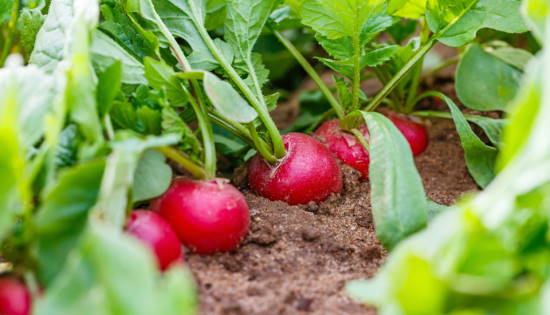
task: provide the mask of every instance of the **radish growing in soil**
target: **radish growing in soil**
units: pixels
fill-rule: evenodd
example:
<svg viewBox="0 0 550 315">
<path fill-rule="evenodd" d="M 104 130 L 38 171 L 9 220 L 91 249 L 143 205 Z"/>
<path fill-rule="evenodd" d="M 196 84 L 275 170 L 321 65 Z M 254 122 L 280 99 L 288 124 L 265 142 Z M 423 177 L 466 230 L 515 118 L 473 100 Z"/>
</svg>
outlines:
<svg viewBox="0 0 550 315">
<path fill-rule="evenodd" d="M 126 231 L 137 238 L 149 247 L 154 253 L 156 257 L 158 265 L 161 270 L 166 270 L 174 263 L 179 262 L 183 262 L 183 257 L 181 245 L 177 236 L 168 223 L 160 216 L 152 211 L 140 210 L 134 210 L 131 214 L 126 227 Z"/>
<path fill-rule="evenodd" d="M 179 178 L 174 180 L 171 186 L 165 194 L 153 202 L 152 209 L 157 212 L 169 222 L 183 244 L 194 252 L 201 254 L 210 254 L 235 250 L 247 234 L 250 222 L 249 208 L 244 197 L 235 187 L 224 181 L 219 180 L 201 181 Z"/>
<path fill-rule="evenodd" d="M 315 133 L 325 144 L 343 163 L 352 167 L 361 173 L 363 179 L 368 179 L 370 159 L 369 153 L 353 134 L 346 132 L 341 129 L 339 120 L 335 119 L 326 122 L 319 127 Z M 391 113 L 386 115 L 402 133 L 410 145 L 413 155 L 417 156 L 423 153 L 427 148 L 429 139 L 426 128 L 422 125 L 406 118 L 400 115 Z M 369 133 L 365 124 L 358 129 L 367 140 Z"/>
<path fill-rule="evenodd" d="M 5 315 L 25 315 L 30 314 L 32 301 L 30 293 L 25 285 L 17 279 L 9 277 L 0 278 L 0 314 Z"/>
<path fill-rule="evenodd" d="M 342 192 L 342 175 L 337 162 L 330 152 L 319 142 L 310 136 L 298 133 L 289 133 L 283 137 L 287 154 L 279 163 L 270 165 L 264 161 L 260 155 L 255 156 L 252 160 L 249 167 L 249 182 L 252 189 L 261 195 L 271 200 L 282 200 L 292 205 L 307 203 L 311 201 L 322 201 L 332 194 Z"/>
</svg>

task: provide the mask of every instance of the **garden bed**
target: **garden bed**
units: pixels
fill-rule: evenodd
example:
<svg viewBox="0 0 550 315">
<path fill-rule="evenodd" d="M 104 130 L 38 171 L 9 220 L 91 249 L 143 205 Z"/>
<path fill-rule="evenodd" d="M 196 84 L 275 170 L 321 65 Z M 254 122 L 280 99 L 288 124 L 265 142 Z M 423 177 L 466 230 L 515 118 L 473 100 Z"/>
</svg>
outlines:
<svg viewBox="0 0 550 315">
<path fill-rule="evenodd" d="M 343 193 L 317 205 L 305 206 L 289 206 L 282 202 L 273 202 L 257 196 L 243 188 L 251 209 L 252 225 L 248 237 L 236 252 L 212 256 L 186 255 L 187 262 L 198 283 L 201 314 L 295 314 L 299 312 L 309 312 L 319 314 L 364 314 L 368 309 L 354 302 L 341 291 L 347 281 L 373 276 L 384 261 L 387 252 L 377 241 L 371 215 L 368 182 L 360 181 L 358 173 L 345 166 L 345 180 Z M 429 129 L 431 141 L 428 150 L 415 160 L 422 176 L 427 194 L 436 202 L 448 205 L 465 193 L 477 189 L 467 170 L 459 140 L 452 122 L 447 120 L 433 120 Z M 238 179 L 244 174 L 237 174 Z"/>
</svg>

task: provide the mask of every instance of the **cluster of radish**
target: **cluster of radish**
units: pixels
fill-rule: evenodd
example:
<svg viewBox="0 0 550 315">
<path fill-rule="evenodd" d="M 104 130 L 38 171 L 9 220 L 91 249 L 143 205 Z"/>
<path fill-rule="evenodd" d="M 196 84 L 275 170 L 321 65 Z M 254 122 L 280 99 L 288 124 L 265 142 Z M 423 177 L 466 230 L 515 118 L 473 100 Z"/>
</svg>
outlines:
<svg viewBox="0 0 550 315">
<path fill-rule="evenodd" d="M 250 222 L 248 206 L 242 194 L 234 187 L 223 180 L 192 180 L 184 178 L 176 178 L 165 194 L 152 202 L 151 210 L 134 210 L 129 219 L 125 229 L 151 247 L 157 258 L 160 269 L 164 270 L 173 263 L 183 261 L 183 254 L 180 242 L 192 251 L 201 254 L 210 254 L 234 250 L 246 236 Z M 322 142 L 309 135 L 297 133 L 290 133 L 283 136 L 286 156 L 275 164 L 268 163 L 258 154 L 249 163 L 249 185 L 256 193 L 271 200 L 280 200 L 292 205 L 322 201 L 332 194 L 342 191 L 342 175 L 336 158 L 359 171 L 364 179 L 368 179 L 369 153 L 354 136 L 342 130 L 338 120 L 331 120 L 324 123 L 315 134 Z M 424 152 L 428 144 L 428 136 L 424 126 L 405 117 L 390 113 L 388 117 L 403 134 L 408 141 L 415 156 Z M 364 136 L 368 137 L 367 129 L 364 125 L 361 129 Z"/>
</svg>

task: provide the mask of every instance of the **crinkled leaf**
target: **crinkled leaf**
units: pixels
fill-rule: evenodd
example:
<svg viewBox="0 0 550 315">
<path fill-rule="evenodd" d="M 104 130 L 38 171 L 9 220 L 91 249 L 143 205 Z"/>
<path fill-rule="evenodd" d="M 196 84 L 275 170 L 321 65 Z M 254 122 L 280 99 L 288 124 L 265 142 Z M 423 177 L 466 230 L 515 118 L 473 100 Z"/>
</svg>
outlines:
<svg viewBox="0 0 550 315">
<path fill-rule="evenodd" d="M 522 75 L 522 71 L 513 66 L 492 54 L 485 51 L 481 46 L 476 44 L 471 46 L 465 54 L 460 63 L 457 70 L 456 81 L 456 88 L 457 94 L 463 104 L 470 108 L 482 111 L 505 110 L 516 95 L 519 87 Z"/>
<path fill-rule="evenodd" d="M 55 157 L 55 165 L 60 168 L 68 167 L 76 164 L 78 156 L 78 150 L 81 139 L 77 126 L 73 124 L 68 126 L 60 133 L 59 138 L 57 145 Z"/>
<path fill-rule="evenodd" d="M 24 51 L 25 58 L 28 60 L 34 48 L 35 43 L 37 35 L 41 27 L 44 22 L 44 17 L 39 9 L 34 9 L 24 8 L 21 12 L 18 21 L 19 26 L 20 30 L 20 41 Z"/>
<path fill-rule="evenodd" d="M 426 226 L 428 219 L 428 207 L 425 193 L 420 176 L 416 168 L 409 145 L 403 136 L 391 121 L 381 114 L 362 112 L 363 117 L 369 130 L 369 152 L 371 160 L 369 170 L 371 185 L 371 196 L 374 220 L 378 237 L 385 246 L 393 249 L 402 239 Z"/>
<path fill-rule="evenodd" d="M 279 0 L 227 0 L 227 19 L 225 23 L 225 37 L 227 41 L 234 49 L 238 54 L 241 60 L 247 60 L 251 58 L 251 54 L 255 44 L 262 31 L 265 24 L 268 18 L 278 1 Z"/>
<path fill-rule="evenodd" d="M 166 158 L 159 152 L 154 150 L 147 150 L 142 155 L 138 163 L 134 176 L 132 188 L 132 200 L 134 203 L 158 197 L 166 191 L 170 185 L 172 178 L 172 170 L 166 162 Z"/>
<path fill-rule="evenodd" d="M 93 43 L 91 48 L 93 56 L 93 64 L 100 72 L 104 72 L 109 67 L 117 61 L 122 64 L 122 82 L 128 84 L 146 84 L 144 67 L 141 62 L 131 55 L 121 47 L 112 39 L 104 33 L 100 31 L 95 31 L 94 34 Z"/>
<path fill-rule="evenodd" d="M 37 35 L 34 49 L 30 58 L 30 62 L 37 65 L 46 71 L 51 72 L 56 68 L 58 63 L 65 58 L 68 54 L 73 36 L 75 36 L 75 28 L 79 27 L 90 28 L 97 23 L 99 10 L 97 0 L 52 0 L 44 23 Z"/>
</svg>

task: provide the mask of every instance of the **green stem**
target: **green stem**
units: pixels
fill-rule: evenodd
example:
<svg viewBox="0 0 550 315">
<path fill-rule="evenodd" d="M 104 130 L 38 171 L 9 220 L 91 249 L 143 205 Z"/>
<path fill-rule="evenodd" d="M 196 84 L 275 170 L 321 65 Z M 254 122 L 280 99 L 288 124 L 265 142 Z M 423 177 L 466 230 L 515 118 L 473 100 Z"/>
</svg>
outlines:
<svg viewBox="0 0 550 315">
<path fill-rule="evenodd" d="M 367 111 L 374 111 L 383 101 L 398 85 L 405 77 L 416 65 L 420 60 L 422 60 L 435 44 L 436 41 L 434 37 L 421 47 L 418 51 L 398 72 L 371 101 L 365 109 Z"/>
<path fill-rule="evenodd" d="M 272 119 L 267 108 L 263 102 L 258 100 L 250 89 L 233 67 L 229 64 L 212 39 L 205 28 L 203 26 L 196 23 L 196 19 L 192 19 L 196 27 L 199 31 L 201 37 L 214 57 L 250 103 L 258 113 L 260 119 L 264 124 L 267 129 L 273 144 L 274 153 L 278 160 L 282 158 L 286 155 L 286 152 L 280 132 Z M 196 11 L 192 13 L 196 15 Z"/>
<path fill-rule="evenodd" d="M 439 37 L 447 32 L 451 28 L 470 10 L 476 5 L 477 1 L 472 1 L 472 3 L 468 6 L 445 27 L 435 34 L 423 44 L 419 50 L 405 65 L 374 98 L 365 109 L 367 111 L 374 111 L 386 97 L 392 92 L 415 65 L 422 60 L 435 44 Z"/>
<path fill-rule="evenodd" d="M 255 146 L 249 131 L 242 124 L 236 123 L 224 117 L 218 113 L 214 111 L 209 111 L 208 116 L 218 125 L 224 129 L 228 131 L 237 137 L 244 142 L 253 147 Z"/>
<path fill-rule="evenodd" d="M 190 99 L 190 103 L 197 117 L 199 127 L 203 140 L 203 144 L 205 152 L 204 157 L 204 168 L 207 175 L 208 179 L 213 179 L 216 175 L 216 164 L 217 162 L 216 151 L 213 132 L 212 127 L 203 107 L 199 106 L 191 96 Z"/>
<path fill-rule="evenodd" d="M 413 71 L 413 77 L 409 89 L 409 93 L 405 105 L 405 112 L 409 113 L 413 110 L 415 105 L 414 100 L 418 94 L 418 90 L 421 81 L 424 62 L 424 57 L 418 63 Z M 420 35 L 421 43 L 424 44 L 429 40 L 430 30 L 425 19 L 422 18 Z"/>
<path fill-rule="evenodd" d="M 8 28 L 6 40 L 3 47 L 2 52 L 0 55 L 0 67 L 3 67 L 8 56 L 9 56 L 10 50 L 14 40 L 17 20 L 18 18 L 18 14 L 20 2 L 19 0 L 15 0 L 13 4 L 11 11 L 11 17 L 8 23 Z"/>
<path fill-rule="evenodd" d="M 363 134 L 357 129 L 356 130 L 355 128 L 351 130 L 351 132 L 358 140 L 365 149 L 365 150 L 369 151 L 370 149 L 369 145 Z"/>
<path fill-rule="evenodd" d="M 190 80 L 194 92 L 200 104 L 196 103 L 191 95 L 189 97 L 191 105 L 197 117 L 201 133 L 204 150 L 204 161 L 206 176 L 208 178 L 214 178 L 216 174 L 216 165 L 217 161 L 215 144 L 213 134 L 212 128 L 206 114 L 205 109 L 204 97 L 201 92 L 200 86 L 196 80 Z M 154 15 L 164 37 L 168 40 L 171 50 L 184 72 L 189 72 L 193 70 L 181 48 L 156 11 L 154 11 Z"/>
<path fill-rule="evenodd" d="M 360 34 L 356 34 L 353 38 L 353 43 L 354 55 L 353 59 L 354 67 L 352 87 L 352 105 L 351 110 L 353 111 L 359 109 L 359 95 L 361 84 L 361 53 L 360 38 Z"/>
<path fill-rule="evenodd" d="M 295 46 L 291 41 L 286 38 L 277 30 L 273 30 L 273 33 L 277 38 L 286 48 L 293 56 L 306 72 L 315 83 L 328 101 L 334 110 L 339 119 L 343 119 L 345 116 L 345 112 L 342 105 L 336 99 L 329 88 L 324 82 L 312 66 L 303 55 Z"/>
<path fill-rule="evenodd" d="M 171 147 L 166 146 L 164 147 L 160 147 L 155 149 L 165 155 L 166 157 L 175 162 L 191 174 L 194 178 L 199 179 L 206 179 L 209 177 L 206 171 L 202 167 L 198 165 L 183 153 Z"/>
<path fill-rule="evenodd" d="M 108 139 L 111 140 L 114 138 L 114 129 L 112 123 L 111 118 L 109 114 L 106 114 L 104 118 L 105 129 L 107 134 Z"/>
<path fill-rule="evenodd" d="M 265 144 L 261 142 L 261 137 L 259 136 L 255 127 L 251 122 L 249 125 L 248 123 L 250 133 L 252 137 L 251 138 L 254 142 L 254 146 L 257 150 L 259 154 L 263 157 L 265 161 L 271 164 L 274 164 L 278 162 L 278 159 L 270 153 Z"/>
</svg>

